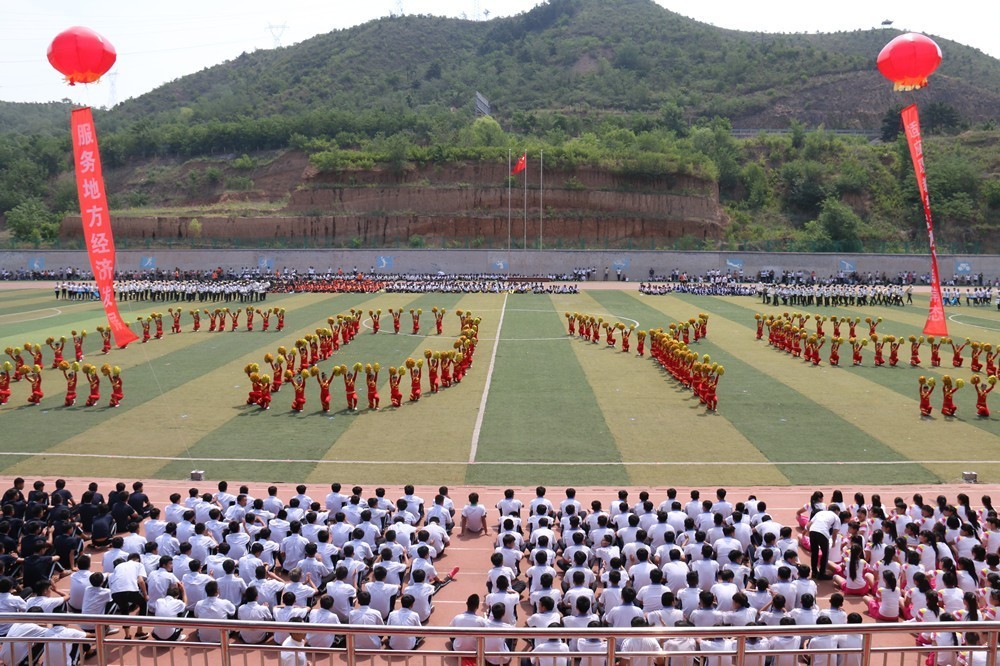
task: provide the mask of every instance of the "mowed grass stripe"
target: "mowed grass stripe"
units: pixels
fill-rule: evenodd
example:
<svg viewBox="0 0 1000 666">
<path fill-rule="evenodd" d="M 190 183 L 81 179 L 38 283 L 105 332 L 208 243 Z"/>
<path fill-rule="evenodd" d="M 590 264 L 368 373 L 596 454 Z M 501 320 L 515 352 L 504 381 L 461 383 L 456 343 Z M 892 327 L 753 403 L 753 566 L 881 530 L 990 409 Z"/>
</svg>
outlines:
<svg viewBox="0 0 1000 666">
<path fill-rule="evenodd" d="M 605 344 L 603 334 L 598 344 L 587 343 L 575 337 L 569 342 L 592 386 L 596 387 L 595 395 L 624 460 L 642 462 L 766 461 L 765 457 L 721 414 L 706 411 L 695 396 L 665 375 L 656 363 L 647 356 L 640 358 L 636 355 L 636 336 L 632 334 L 630 354 L 621 352 L 621 335 L 617 334 L 618 346 L 612 349 Z M 582 294 L 552 296 L 556 305 L 570 312 L 593 313 L 605 311 L 606 305 L 593 298 L 595 292 L 589 291 Z M 626 465 L 632 484 L 645 485 L 663 482 L 665 468 Z M 737 483 L 745 479 L 745 470 L 735 466 L 715 468 L 701 478 L 717 483 Z M 754 470 L 763 484 L 787 484 L 788 480 L 776 468 L 759 467 Z M 691 483 L 687 468 L 669 468 L 670 483 Z M 626 314 L 612 311 L 609 321 L 616 322 Z M 698 470 L 697 464 L 689 469 Z"/>
<path fill-rule="evenodd" d="M 537 483 L 554 478 L 580 478 L 579 483 L 626 483 L 628 474 L 619 463 L 621 457 L 599 407 L 594 391 L 575 354 L 566 341 L 562 312 L 556 310 L 547 295 L 515 295 L 509 299 L 497 355 L 492 384 L 480 435 L 477 461 L 536 461 L 540 466 L 508 468 L 470 466 L 467 480 L 471 483 Z M 541 463 L 562 461 L 607 462 L 608 466 L 558 472 L 559 468 L 545 468 Z M 533 342 L 532 338 L 555 338 Z"/>
<path fill-rule="evenodd" d="M 35 413 L 35 421 L 19 424 L 18 431 L 35 433 L 20 450 L 37 451 L 41 454 L 11 467 L 9 459 L 0 463 L 16 473 L 107 473 L 107 466 L 97 459 L 45 458 L 44 451 L 128 454 L 153 449 L 158 455 L 178 455 L 206 431 L 215 428 L 219 417 L 229 418 L 232 409 L 243 403 L 248 387 L 242 368 L 251 359 L 259 361 L 267 351 L 273 350 L 311 329 L 303 327 L 282 332 L 203 333 L 173 336 L 182 345 L 184 338 L 198 339 L 196 343 L 176 350 L 149 363 L 143 362 L 143 348 L 152 344 L 130 346 L 126 352 L 136 355 L 137 365 L 124 371 L 126 397 L 120 408 L 61 408 Z M 316 300 L 308 296 L 297 296 L 280 301 L 296 313 L 294 321 L 311 323 L 330 310 L 329 299 Z M 135 461 L 134 472 L 148 477 L 163 464 L 159 461 Z M 102 386 L 102 404 L 106 404 L 109 388 L 105 381 Z M 189 401 L 190 395 L 205 396 L 200 402 Z M 311 300 L 313 305 L 296 307 Z M 79 404 L 87 397 L 84 389 Z"/>
<path fill-rule="evenodd" d="M 745 344 L 721 323 L 709 320 L 710 338 L 692 346 L 701 354 L 709 353 L 714 361 L 723 364 L 728 371 L 720 384 L 720 411 L 770 460 L 778 462 L 828 460 L 896 460 L 904 457 L 842 417 L 826 405 L 819 403 L 786 382 L 783 374 L 773 375 L 745 361 L 743 352 L 732 352 Z M 618 309 L 638 312 L 658 326 L 685 319 L 707 310 L 708 303 L 702 298 L 695 303 L 671 297 L 652 297 L 609 292 L 599 298 L 606 304 L 622 303 Z M 813 483 L 841 481 L 884 483 L 889 475 L 884 471 L 862 466 L 840 468 L 816 466 L 796 467 L 782 465 L 778 468 L 793 483 Z M 934 477 L 925 470 L 911 471 L 907 475 L 913 481 L 934 481 Z M 637 304 L 629 308 L 622 299 L 631 299 Z M 656 324 L 657 313 L 666 319 Z"/>
<path fill-rule="evenodd" d="M 196 457 L 212 458 L 267 457 L 298 459 L 323 459 L 339 441 L 347 459 L 369 459 L 365 452 L 380 444 L 368 437 L 342 438 L 353 422 L 381 416 L 367 413 L 367 394 L 363 372 L 358 379 L 359 413 L 347 412 L 343 381 L 337 377 L 331 386 L 331 412 L 323 414 L 319 400 L 319 389 L 314 378 L 308 381 L 305 410 L 299 414 L 289 410 L 295 391 L 287 384 L 273 397 L 270 411 L 245 405 L 246 381 L 243 377 L 240 396 L 229 400 L 233 407 L 212 418 L 213 426 L 204 430 L 199 438 L 191 442 L 186 454 Z M 354 341 L 334 354 L 321 368 L 329 373 L 334 365 L 352 366 L 357 362 L 401 363 L 411 353 L 414 338 L 392 335 L 391 317 L 386 316 L 383 322 L 391 332 L 374 335 L 364 325 Z M 299 337 L 319 327 L 326 327 L 326 316 L 348 311 L 352 306 L 366 311 L 380 307 L 387 316 L 387 303 L 423 309 L 422 330 L 434 322 L 427 319 L 432 305 L 450 307 L 460 297 L 436 294 L 390 301 L 380 294 L 370 294 L 362 302 L 354 295 L 338 296 L 331 300 L 333 309 L 317 317 L 310 317 L 312 322 L 284 343 L 289 346 Z M 294 466 L 294 476 L 277 477 L 274 465 L 224 462 L 203 464 L 206 473 L 258 480 L 302 480 L 314 471 L 311 465 L 303 472 L 301 466 Z M 166 478 L 176 478 L 185 475 L 185 462 L 177 461 L 162 466 L 155 475 Z M 403 330 L 409 331 L 409 313 L 404 313 Z M 386 389 L 385 404 L 389 403 Z"/>
<path fill-rule="evenodd" d="M 365 411 L 349 421 L 347 429 L 333 443 L 323 458 L 329 460 L 367 459 L 377 451 L 378 458 L 402 463 L 400 467 L 385 466 L 379 473 L 384 482 L 405 483 L 413 480 L 411 464 L 424 461 L 432 464 L 437 461 L 453 463 L 467 458 L 478 406 L 485 384 L 489 358 L 495 343 L 499 314 L 495 311 L 497 303 L 494 295 L 470 294 L 457 299 L 453 296 L 426 297 L 421 300 L 446 309 L 443 335 L 434 334 L 433 317 L 422 320 L 422 331 L 431 334 L 420 338 L 399 336 L 399 345 L 410 345 L 390 363 L 399 366 L 405 357 L 422 358 L 424 350 L 443 351 L 451 349 L 460 332 L 456 309 L 474 312 L 482 318 L 479 335 L 480 339 L 472 368 L 461 382 L 431 395 L 426 365 L 423 372 L 422 397 L 418 403 L 408 403 L 410 381 L 406 376 L 399 386 L 404 395 L 403 405 L 397 409 L 390 407 L 387 369 L 380 377 L 381 412 Z M 441 467 L 441 476 L 420 477 L 427 483 L 453 482 L 457 473 L 464 479 L 464 465 L 449 464 Z M 330 465 L 317 465 L 308 481 L 329 480 Z M 384 311 L 390 302 L 379 299 L 379 305 Z M 423 303 L 425 315 L 430 309 Z M 415 419 L 422 427 L 414 427 Z"/>
<path fill-rule="evenodd" d="M 874 366 L 872 347 L 866 348 L 864 365 L 857 367 L 850 366 L 850 346 L 842 347 L 842 366 L 839 370 L 853 377 L 861 377 L 895 392 L 904 400 L 896 403 L 896 413 L 905 415 L 906 421 L 919 420 L 918 403 L 918 379 L 920 375 L 940 377 L 947 374 L 969 380 L 973 374 L 969 368 L 969 349 L 964 350 L 965 366 L 958 369 L 951 367 L 950 347 L 942 348 L 943 367 L 930 368 L 930 348 L 925 344 L 920 351 L 922 365 L 915 367 L 909 365 L 909 342 L 900 347 L 900 363 L 896 368 Z M 959 410 L 957 419 L 945 419 L 938 413 L 936 419 L 921 422 L 925 427 L 937 420 L 948 429 L 928 428 L 939 437 L 951 438 L 956 436 L 967 437 L 991 450 L 1000 451 L 1000 418 L 995 415 L 987 419 L 978 418 L 975 413 L 975 392 L 970 384 L 957 393 L 955 399 Z M 731 299 L 713 299 L 709 304 L 712 310 L 747 328 L 746 339 L 752 341 L 755 328 L 754 311 Z M 929 435 L 922 447 L 927 453 L 915 456 L 919 459 L 934 459 L 938 455 L 931 453 L 937 441 Z M 971 430 L 957 430 L 951 427 L 961 422 L 982 431 L 978 433 Z M 939 388 L 931 399 L 936 411 L 940 407 L 941 395 Z M 899 328 L 888 326 L 883 333 L 897 335 L 902 332 Z M 772 350 L 776 356 L 786 357 L 783 353 Z M 829 352 L 822 354 L 824 359 L 823 368 Z M 677 296 L 688 301 L 692 296 Z M 884 316 L 881 330 L 888 320 Z M 845 327 L 841 333 L 846 336 L 848 332 Z M 903 448 L 909 452 L 911 444 Z M 696 304 L 704 302 L 699 299 Z"/>
<path fill-rule="evenodd" d="M 36 319 L 52 314 L 57 310 L 71 311 L 81 309 L 81 306 L 94 305 L 100 307 L 100 302 L 88 300 L 84 301 L 56 301 L 49 296 L 44 296 L 37 293 L 32 297 L 23 297 L 19 299 L 9 299 L 0 291 L 0 322 L 7 324 L 17 321 L 17 317 L 22 316 L 31 319 Z"/>
</svg>

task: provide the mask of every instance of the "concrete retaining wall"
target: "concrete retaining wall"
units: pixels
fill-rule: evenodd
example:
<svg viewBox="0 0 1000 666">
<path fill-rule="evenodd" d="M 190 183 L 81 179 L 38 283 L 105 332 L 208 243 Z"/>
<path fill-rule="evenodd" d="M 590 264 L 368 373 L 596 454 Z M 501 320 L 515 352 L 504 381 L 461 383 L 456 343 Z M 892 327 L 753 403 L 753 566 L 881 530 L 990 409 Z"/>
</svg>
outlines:
<svg viewBox="0 0 1000 666">
<path fill-rule="evenodd" d="M 311 266 L 320 271 L 339 268 L 391 272 L 509 272 L 527 274 L 565 273 L 581 267 L 595 267 L 602 278 L 604 267 L 621 268 L 631 282 L 647 278 L 651 267 L 659 275 L 675 270 L 699 274 L 709 270 L 742 270 L 749 275 L 765 269 L 815 272 L 819 276 L 833 275 L 842 270 L 885 273 L 893 277 L 902 270 L 929 274 L 929 256 L 923 255 L 838 254 L 572 250 L 544 251 L 382 249 L 378 250 L 202 250 L 152 249 L 119 251 L 117 265 L 120 270 L 136 270 L 144 268 L 179 269 L 232 268 L 264 266 L 277 270 L 287 267 L 305 270 Z M 15 271 L 20 269 L 55 270 L 63 267 L 88 268 L 86 251 L 0 251 L 0 269 Z M 987 279 L 1000 278 L 1000 255 L 944 255 L 939 258 L 942 277 L 945 281 L 956 274 L 983 272 Z"/>
</svg>

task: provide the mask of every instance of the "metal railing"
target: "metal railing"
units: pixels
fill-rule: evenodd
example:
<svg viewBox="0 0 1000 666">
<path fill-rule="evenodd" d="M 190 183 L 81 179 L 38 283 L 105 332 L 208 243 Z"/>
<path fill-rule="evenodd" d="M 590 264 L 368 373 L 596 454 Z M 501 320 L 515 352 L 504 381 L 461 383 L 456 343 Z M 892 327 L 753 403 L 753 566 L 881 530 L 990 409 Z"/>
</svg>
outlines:
<svg viewBox="0 0 1000 666">
<path fill-rule="evenodd" d="M 85 644 L 93 647 L 98 666 L 120 663 L 137 664 L 214 664 L 248 666 L 252 660 L 262 664 L 279 652 L 304 652 L 310 664 L 325 660 L 350 666 L 380 657 L 386 661 L 441 664 L 446 658 L 474 659 L 478 666 L 531 656 L 529 652 L 516 651 L 516 641 L 556 639 L 599 638 L 606 641 L 606 648 L 600 653 L 570 652 L 571 657 L 605 658 L 607 664 L 636 657 L 686 657 L 731 658 L 736 666 L 750 662 L 760 664 L 764 656 L 837 655 L 851 658 L 851 662 L 865 666 L 923 664 L 922 656 L 939 651 L 933 646 L 914 646 L 913 634 L 933 632 L 963 634 L 976 633 L 981 637 L 980 646 L 948 646 L 945 651 L 984 652 L 986 666 L 996 666 L 1000 622 L 894 623 L 760 627 L 547 629 L 509 628 L 399 627 L 165 618 L 141 616 L 19 613 L 0 615 L 0 624 L 85 625 L 94 627 L 94 632 L 85 639 L 44 637 L 0 638 L 0 645 L 10 649 L 17 643 L 42 644 Z M 617 642 L 630 637 L 650 637 L 660 640 L 676 638 L 700 639 L 725 637 L 734 641 L 727 649 L 707 651 L 623 652 Z M 344 637 L 342 648 L 287 647 L 276 644 L 248 644 L 237 642 L 229 633 L 240 631 L 328 634 Z M 747 639 L 791 635 L 807 637 L 850 634 L 860 638 L 860 645 L 852 648 L 779 650 L 759 650 Z M 193 631 L 204 629 L 220 630 L 220 642 L 165 641 L 153 639 L 141 641 L 113 638 L 109 630 L 136 625 Z M 428 638 L 427 646 L 409 650 L 358 649 L 357 638 L 374 635 Z M 445 641 L 456 636 L 475 639 L 475 650 L 461 651 L 447 650 Z M 510 639 L 515 641 L 514 649 L 489 649 Z M 39 663 L 31 648 L 26 649 L 27 663 Z M 874 645 L 877 637 L 899 644 Z"/>
</svg>

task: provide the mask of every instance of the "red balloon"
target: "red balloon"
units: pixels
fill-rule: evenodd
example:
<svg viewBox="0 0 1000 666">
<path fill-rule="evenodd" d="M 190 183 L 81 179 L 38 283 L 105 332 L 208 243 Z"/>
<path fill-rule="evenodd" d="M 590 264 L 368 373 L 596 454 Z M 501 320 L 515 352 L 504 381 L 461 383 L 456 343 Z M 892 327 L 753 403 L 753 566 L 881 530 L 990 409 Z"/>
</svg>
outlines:
<svg viewBox="0 0 1000 666">
<path fill-rule="evenodd" d="M 880 71 L 884 76 L 894 83 L 894 90 L 912 90 L 927 86 L 929 75 L 935 71 L 942 61 L 942 49 L 931 39 L 919 33 L 908 33 L 896 37 L 883 48 L 878 57 L 877 64 Z"/>
<path fill-rule="evenodd" d="M 56 70 L 63 74 L 70 85 L 95 82 L 113 66 L 117 58 L 115 48 L 107 40 L 97 33 L 87 28 L 76 26 L 61 32 L 50 44 L 47 55 L 50 63 Z"/>
</svg>

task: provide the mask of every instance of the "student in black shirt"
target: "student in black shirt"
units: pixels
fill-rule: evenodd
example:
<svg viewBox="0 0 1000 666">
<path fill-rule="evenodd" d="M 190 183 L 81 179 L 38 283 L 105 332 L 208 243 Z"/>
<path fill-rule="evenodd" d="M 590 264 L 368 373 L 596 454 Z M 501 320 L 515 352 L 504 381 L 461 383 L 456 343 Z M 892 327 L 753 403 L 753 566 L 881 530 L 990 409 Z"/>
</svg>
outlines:
<svg viewBox="0 0 1000 666">
<path fill-rule="evenodd" d="M 22 518 L 26 504 L 25 498 L 23 493 L 24 483 L 24 479 L 19 477 L 14 480 L 13 487 L 7 490 L 0 501 L 0 505 L 6 506 L 9 505 L 13 508 L 13 514 Z"/>
<path fill-rule="evenodd" d="M 102 504 L 98 506 L 97 515 L 94 517 L 91 528 L 91 544 L 96 548 L 102 548 L 107 546 L 115 531 L 115 522 L 107 506 Z"/>
<path fill-rule="evenodd" d="M 89 490 L 82 494 L 81 502 L 73 507 L 73 515 L 77 518 L 81 525 L 84 532 L 88 534 L 92 532 L 93 521 L 98 512 L 98 503 L 94 502 L 94 497 L 93 492 Z"/>
<path fill-rule="evenodd" d="M 23 577 L 22 586 L 25 588 L 30 588 L 37 582 L 51 578 L 53 574 L 53 570 L 55 566 L 59 561 L 59 557 L 54 555 L 48 554 L 50 547 L 46 544 L 32 555 L 24 558 L 22 573 Z"/>
<path fill-rule="evenodd" d="M 132 509 L 141 517 L 146 517 L 151 507 L 148 497 L 143 491 L 143 486 L 142 482 L 136 481 L 133 485 L 133 492 L 128 498 L 127 502 Z"/>
<path fill-rule="evenodd" d="M 51 495 L 52 499 L 58 496 L 62 498 L 62 503 L 68 507 L 75 507 L 75 503 L 72 492 L 66 488 L 66 481 L 63 479 L 58 479 L 55 483 L 56 488 Z"/>
</svg>

